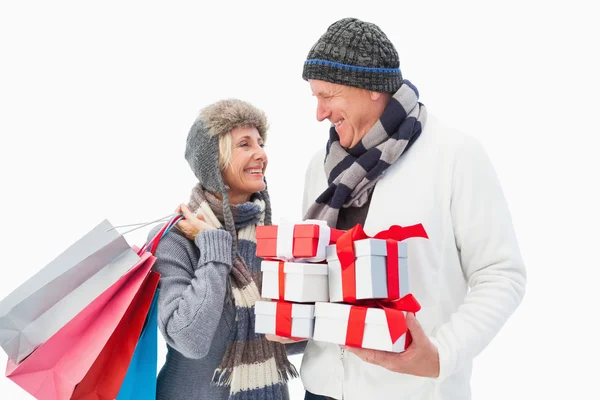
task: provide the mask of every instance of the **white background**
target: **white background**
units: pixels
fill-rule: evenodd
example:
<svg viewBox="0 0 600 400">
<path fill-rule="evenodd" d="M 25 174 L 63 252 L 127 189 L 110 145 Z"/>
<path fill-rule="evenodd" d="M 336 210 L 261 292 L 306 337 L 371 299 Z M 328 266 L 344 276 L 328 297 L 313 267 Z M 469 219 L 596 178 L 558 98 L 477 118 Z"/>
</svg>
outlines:
<svg viewBox="0 0 600 400">
<path fill-rule="evenodd" d="M 117 225 L 156 219 L 172 212 L 179 203 L 185 202 L 195 181 L 183 157 L 186 135 L 200 107 L 227 96 L 243 98 L 266 110 L 272 124 L 267 149 L 270 159 L 268 176 L 275 217 L 300 218 L 302 179 L 309 155 L 326 144 L 328 124 L 315 122 L 316 102 L 301 74 L 306 53 L 331 22 L 349 15 L 377 23 L 397 46 L 404 76 L 417 86 L 430 113 L 478 138 L 490 155 L 503 185 L 529 274 L 527 294 L 520 308 L 475 362 L 472 385 L 474 399 L 593 398 L 598 371 L 598 329 L 599 214 L 597 137 L 600 132 L 597 116 L 599 83 L 598 40 L 600 33 L 591 1 L 440 1 L 282 2 L 141 2 L 91 1 L 3 1 L 0 10 L 0 186 L 1 258 L 0 299 L 5 296 L 105 217 Z M 2 374 L 0 378 L 0 399 L 6 400 L 31 398 Z M 143 244 L 148 229 L 126 236 L 131 244 Z M 300 380 L 291 383 L 293 399 L 304 398 Z M 160 342 L 160 363 L 166 353 Z"/>
</svg>

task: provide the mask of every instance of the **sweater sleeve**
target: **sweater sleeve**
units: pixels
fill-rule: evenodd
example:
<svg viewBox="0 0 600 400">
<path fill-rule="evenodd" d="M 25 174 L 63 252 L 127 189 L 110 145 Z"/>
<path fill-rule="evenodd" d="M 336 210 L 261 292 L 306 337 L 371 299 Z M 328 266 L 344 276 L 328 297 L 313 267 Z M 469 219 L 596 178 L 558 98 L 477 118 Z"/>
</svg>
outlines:
<svg viewBox="0 0 600 400">
<path fill-rule="evenodd" d="M 194 241 L 200 252 L 194 249 L 194 244 L 181 235 L 173 232 L 163 238 L 156 250 L 157 259 L 154 268 L 161 276 L 158 305 L 159 327 L 167 343 L 188 358 L 200 359 L 207 355 L 222 315 L 226 293 L 227 278 L 232 266 L 231 255 L 232 238 L 228 232 L 221 230 L 201 231 Z"/>
<path fill-rule="evenodd" d="M 525 292 L 526 282 L 526 272 L 511 220 L 511 216 L 497 175 L 485 151 L 475 139 L 467 138 L 458 156 L 453 173 L 451 211 L 456 243 L 464 275 L 468 281 L 469 291 L 463 303 L 447 322 L 435 330 L 431 339 L 438 349 L 440 361 L 440 374 L 437 380 L 441 381 L 469 362 L 489 344 L 521 302 Z"/>
</svg>

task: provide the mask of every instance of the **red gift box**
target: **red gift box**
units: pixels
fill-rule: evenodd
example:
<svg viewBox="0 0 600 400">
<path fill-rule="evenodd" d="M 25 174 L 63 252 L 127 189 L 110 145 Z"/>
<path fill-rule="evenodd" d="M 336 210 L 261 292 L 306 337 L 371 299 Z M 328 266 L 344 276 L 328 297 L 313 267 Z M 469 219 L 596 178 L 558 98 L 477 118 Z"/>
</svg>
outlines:
<svg viewBox="0 0 600 400">
<path fill-rule="evenodd" d="M 293 236 L 292 255 L 294 259 L 307 259 L 316 257 L 319 249 L 319 239 L 321 228 L 318 224 L 295 224 L 293 228 Z M 279 226 L 273 225 L 271 226 L 257 226 L 256 231 L 257 248 L 256 255 L 261 258 L 280 259 L 283 257 L 278 252 L 278 242 Z M 334 244 L 344 231 L 332 228 L 328 228 L 330 233 L 330 238 L 326 245 Z"/>
</svg>

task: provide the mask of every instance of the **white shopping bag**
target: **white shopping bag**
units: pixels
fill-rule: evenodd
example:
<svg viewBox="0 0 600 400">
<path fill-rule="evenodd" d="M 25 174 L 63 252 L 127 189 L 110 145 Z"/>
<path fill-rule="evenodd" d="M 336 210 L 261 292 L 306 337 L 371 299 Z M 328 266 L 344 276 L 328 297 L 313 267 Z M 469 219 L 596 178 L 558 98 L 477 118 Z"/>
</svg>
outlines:
<svg viewBox="0 0 600 400">
<path fill-rule="evenodd" d="M 19 363 L 72 319 L 96 298 L 113 284 L 141 259 L 138 255 L 108 221 L 106 219 L 98 225 L 11 293 L 0 302 L 0 345 L 14 363 Z"/>
</svg>

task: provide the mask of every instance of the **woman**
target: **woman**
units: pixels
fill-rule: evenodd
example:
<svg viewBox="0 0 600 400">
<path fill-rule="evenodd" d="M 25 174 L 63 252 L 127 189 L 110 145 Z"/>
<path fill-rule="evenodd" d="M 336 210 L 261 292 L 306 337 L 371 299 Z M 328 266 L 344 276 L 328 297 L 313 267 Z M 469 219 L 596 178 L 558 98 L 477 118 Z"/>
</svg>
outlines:
<svg viewBox="0 0 600 400">
<path fill-rule="evenodd" d="M 192 191 L 189 204 L 179 206 L 178 210 L 185 218 L 161 240 L 156 252 L 155 270 L 161 274 L 159 302 L 159 326 L 168 346 L 166 361 L 158 377 L 157 398 L 166 400 L 233 399 L 289 399 L 287 380 L 298 375 L 294 366 L 287 360 L 285 346 L 254 333 L 254 304 L 260 297 L 261 280 L 260 259 L 256 257 L 256 225 L 271 224 L 271 207 L 264 177 L 268 157 L 263 149 L 268 124 L 264 113 L 248 103 L 234 99 L 220 101 L 203 109 L 189 132 L 184 156 L 199 181 Z"/>
</svg>

